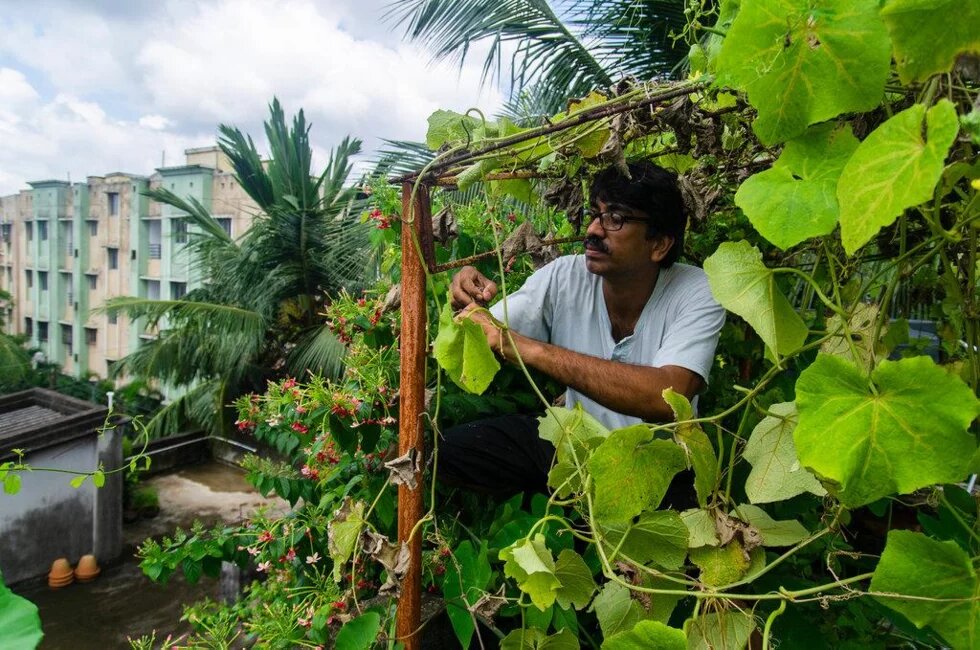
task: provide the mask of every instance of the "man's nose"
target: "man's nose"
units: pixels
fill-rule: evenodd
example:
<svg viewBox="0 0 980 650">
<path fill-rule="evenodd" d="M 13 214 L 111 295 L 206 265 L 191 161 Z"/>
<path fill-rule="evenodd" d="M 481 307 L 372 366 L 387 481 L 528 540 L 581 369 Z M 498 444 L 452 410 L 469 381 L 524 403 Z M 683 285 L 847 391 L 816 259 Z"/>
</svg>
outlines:
<svg viewBox="0 0 980 650">
<path fill-rule="evenodd" d="M 600 238 L 604 238 L 606 234 L 605 229 L 601 225 L 601 219 L 597 218 L 592 218 L 587 216 L 590 220 L 588 224 L 586 234 L 595 236 Z"/>
</svg>

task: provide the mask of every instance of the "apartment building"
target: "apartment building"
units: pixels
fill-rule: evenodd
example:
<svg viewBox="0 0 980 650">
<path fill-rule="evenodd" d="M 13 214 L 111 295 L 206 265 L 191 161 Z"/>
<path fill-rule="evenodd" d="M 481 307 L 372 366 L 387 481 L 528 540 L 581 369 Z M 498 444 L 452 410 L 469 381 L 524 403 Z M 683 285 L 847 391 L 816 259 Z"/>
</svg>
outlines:
<svg viewBox="0 0 980 650">
<path fill-rule="evenodd" d="M 249 226 L 257 208 L 236 183 L 228 160 L 217 146 L 185 150 L 184 165 L 157 168 L 150 177 L 120 172 L 88 177 L 85 182 L 42 180 L 27 183 L 31 188 L 0 199 L 0 286 L 13 296 L 4 318 L 8 333 L 26 334 L 47 360 L 60 364 L 64 372 L 78 377 L 107 376 L 112 364 L 154 335 L 141 323 L 131 323 L 124 315 L 112 316 L 96 311 L 109 297 L 136 296 L 154 299 L 178 299 L 203 281 L 186 248 L 191 226 L 182 212 L 148 199 L 143 193 L 149 188 L 163 187 L 182 197 L 191 197 L 203 203 L 232 237 L 239 237 Z"/>
</svg>

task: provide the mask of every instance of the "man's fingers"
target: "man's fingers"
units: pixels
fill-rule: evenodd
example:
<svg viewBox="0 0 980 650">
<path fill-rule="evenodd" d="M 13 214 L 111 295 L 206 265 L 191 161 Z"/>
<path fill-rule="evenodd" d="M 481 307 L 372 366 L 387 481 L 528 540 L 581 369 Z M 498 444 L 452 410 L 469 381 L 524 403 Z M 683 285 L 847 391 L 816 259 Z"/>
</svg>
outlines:
<svg viewBox="0 0 980 650">
<path fill-rule="evenodd" d="M 487 302 L 491 300 L 496 294 L 498 290 L 497 284 L 485 278 L 483 278 L 485 282 L 484 286 L 482 288 L 482 298 L 483 302 Z"/>
</svg>

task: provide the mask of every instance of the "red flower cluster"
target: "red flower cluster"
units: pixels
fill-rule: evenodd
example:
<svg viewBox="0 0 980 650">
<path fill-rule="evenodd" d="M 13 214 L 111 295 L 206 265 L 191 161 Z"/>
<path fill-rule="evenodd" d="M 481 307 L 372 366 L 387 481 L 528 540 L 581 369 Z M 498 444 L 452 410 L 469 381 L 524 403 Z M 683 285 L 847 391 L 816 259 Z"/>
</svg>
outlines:
<svg viewBox="0 0 980 650">
<path fill-rule="evenodd" d="M 304 434 L 308 432 L 308 428 L 299 421 L 294 421 L 291 425 L 291 429 L 301 434 Z"/>
<path fill-rule="evenodd" d="M 390 222 L 391 218 L 383 214 L 381 210 L 377 208 L 369 213 L 369 218 L 376 222 L 378 229 L 387 229 L 391 227 L 391 223 Z"/>
</svg>

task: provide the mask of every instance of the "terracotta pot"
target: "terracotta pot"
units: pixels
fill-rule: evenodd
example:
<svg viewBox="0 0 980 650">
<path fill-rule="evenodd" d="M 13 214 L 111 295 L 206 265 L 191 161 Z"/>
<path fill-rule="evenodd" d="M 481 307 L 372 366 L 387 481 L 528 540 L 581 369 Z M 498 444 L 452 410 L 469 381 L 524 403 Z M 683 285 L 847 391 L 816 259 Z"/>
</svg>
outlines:
<svg viewBox="0 0 980 650">
<path fill-rule="evenodd" d="M 74 577 L 80 582 L 86 582 L 91 580 L 100 575 L 101 569 L 98 565 L 94 555 L 89 554 L 81 557 L 74 572 Z"/>
<path fill-rule="evenodd" d="M 58 558 L 52 564 L 51 570 L 48 575 L 48 583 L 51 588 L 59 588 L 67 585 L 74 581 L 74 576 L 71 565 L 66 558 Z"/>
</svg>

